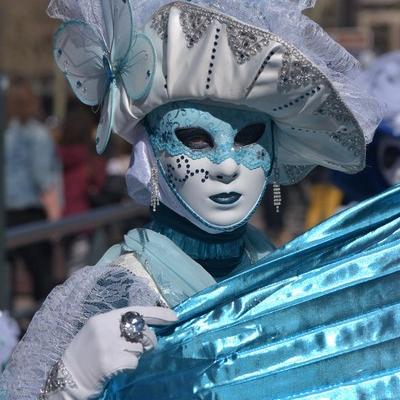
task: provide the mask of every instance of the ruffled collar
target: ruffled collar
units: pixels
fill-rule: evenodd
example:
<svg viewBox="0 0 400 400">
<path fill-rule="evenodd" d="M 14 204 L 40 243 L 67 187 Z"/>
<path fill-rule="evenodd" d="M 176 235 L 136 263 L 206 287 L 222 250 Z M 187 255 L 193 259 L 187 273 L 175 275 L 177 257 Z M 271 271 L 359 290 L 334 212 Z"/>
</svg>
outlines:
<svg viewBox="0 0 400 400">
<path fill-rule="evenodd" d="M 245 245 L 245 236 L 247 229 L 246 225 L 234 231 L 220 234 L 210 234 L 197 227 L 165 206 L 161 204 L 156 212 L 152 212 L 153 219 L 148 228 L 161 234 L 169 238 L 188 255 L 201 265 L 212 275 L 216 278 L 220 278 L 229 275 L 241 262 L 243 257 Z"/>
</svg>

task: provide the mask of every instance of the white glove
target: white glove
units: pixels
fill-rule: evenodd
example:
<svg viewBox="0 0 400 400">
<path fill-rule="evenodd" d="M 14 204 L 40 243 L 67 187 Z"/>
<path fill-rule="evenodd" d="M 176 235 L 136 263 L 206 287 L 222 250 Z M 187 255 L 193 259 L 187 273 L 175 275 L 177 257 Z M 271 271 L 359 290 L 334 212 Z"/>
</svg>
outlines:
<svg viewBox="0 0 400 400">
<path fill-rule="evenodd" d="M 140 357 L 143 353 L 155 347 L 157 343 L 157 338 L 153 331 L 146 326 L 143 332 L 144 337 L 141 343 L 133 343 L 121 336 L 120 326 L 121 316 L 129 311 L 137 312 L 142 315 L 147 324 L 154 325 L 166 325 L 178 321 L 175 312 L 167 308 L 155 307 L 128 307 L 101 314 L 91 318 L 75 337 L 70 344 L 64 354 L 61 361 L 71 383 L 66 385 L 64 389 L 47 395 L 45 399 L 56 400 L 83 400 L 95 395 L 99 395 L 103 391 L 106 380 L 121 370 L 132 370 L 136 369 Z"/>
</svg>

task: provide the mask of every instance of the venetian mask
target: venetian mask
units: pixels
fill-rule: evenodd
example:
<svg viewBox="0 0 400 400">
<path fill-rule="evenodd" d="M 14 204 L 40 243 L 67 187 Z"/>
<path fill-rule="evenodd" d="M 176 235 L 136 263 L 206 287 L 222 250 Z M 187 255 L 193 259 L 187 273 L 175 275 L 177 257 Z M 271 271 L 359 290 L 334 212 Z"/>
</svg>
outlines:
<svg viewBox="0 0 400 400">
<path fill-rule="evenodd" d="M 263 196 L 272 167 L 272 145 L 271 120 L 264 114 L 248 110 L 238 109 L 199 103 L 178 102 L 165 105 L 151 112 L 146 118 L 146 126 L 150 136 L 150 141 L 161 171 L 170 188 L 181 202 L 201 224 L 214 228 L 231 229 L 239 226 L 248 220 Z"/>
</svg>

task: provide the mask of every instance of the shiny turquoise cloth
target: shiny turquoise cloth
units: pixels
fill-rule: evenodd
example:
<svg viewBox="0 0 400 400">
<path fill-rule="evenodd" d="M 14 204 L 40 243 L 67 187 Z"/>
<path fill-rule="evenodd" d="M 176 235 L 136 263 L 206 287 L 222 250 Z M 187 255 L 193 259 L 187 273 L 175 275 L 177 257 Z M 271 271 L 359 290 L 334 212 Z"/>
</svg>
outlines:
<svg viewBox="0 0 400 400">
<path fill-rule="evenodd" d="M 119 375 L 110 382 L 102 398 L 109 400 L 186 400 L 193 399 L 216 400 L 321 399 L 348 400 L 377 400 L 400 399 L 400 185 L 353 208 L 340 213 L 258 262 L 255 266 L 217 284 L 187 299 L 175 308 L 179 316 L 179 323 L 174 327 L 158 331 L 159 343 L 156 350 L 142 358 L 136 371 Z"/>
</svg>

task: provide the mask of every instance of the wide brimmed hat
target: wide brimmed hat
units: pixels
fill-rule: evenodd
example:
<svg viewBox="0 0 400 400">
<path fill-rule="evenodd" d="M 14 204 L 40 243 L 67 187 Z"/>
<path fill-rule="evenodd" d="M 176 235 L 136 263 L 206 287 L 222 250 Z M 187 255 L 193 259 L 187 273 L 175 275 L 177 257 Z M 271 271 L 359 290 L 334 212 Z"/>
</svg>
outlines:
<svg viewBox="0 0 400 400">
<path fill-rule="evenodd" d="M 129 80 L 123 81 L 110 108 L 112 128 L 131 143 L 135 143 L 136 127 L 149 112 L 167 103 L 184 100 L 214 102 L 230 107 L 257 110 L 267 114 L 273 122 L 275 150 L 274 180 L 283 184 L 295 183 L 301 179 L 317 165 L 355 174 L 365 166 L 365 145 L 370 142 L 380 118 L 379 106 L 357 83 L 357 63 L 345 50 L 327 36 L 320 27 L 302 14 L 298 0 L 243 1 L 235 0 L 216 1 L 200 0 L 188 2 L 148 1 L 132 2 L 132 13 L 144 23 L 142 31 L 155 50 L 154 69 L 151 64 L 152 58 L 149 51 L 142 76 L 149 80 L 143 96 L 132 99 Z M 108 141 L 99 139 L 102 146 Z"/>
</svg>

